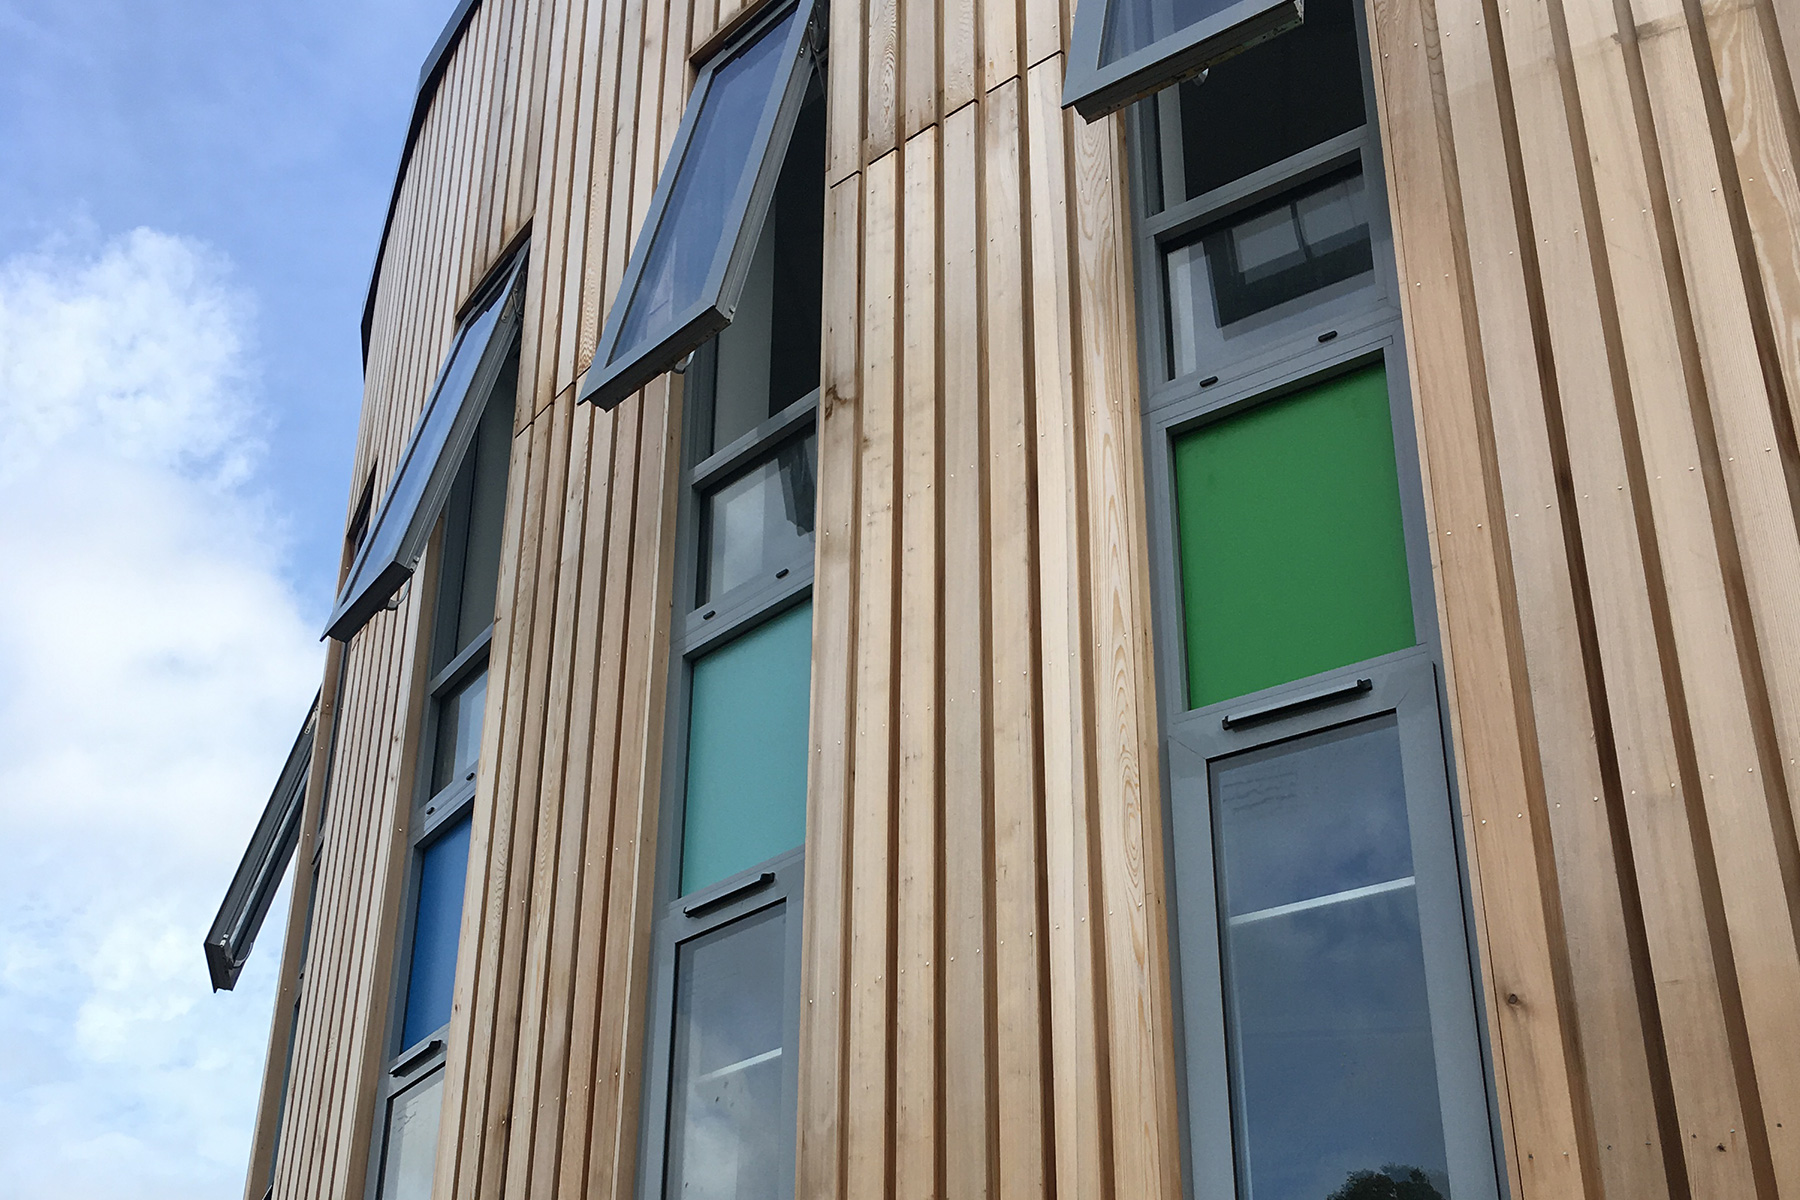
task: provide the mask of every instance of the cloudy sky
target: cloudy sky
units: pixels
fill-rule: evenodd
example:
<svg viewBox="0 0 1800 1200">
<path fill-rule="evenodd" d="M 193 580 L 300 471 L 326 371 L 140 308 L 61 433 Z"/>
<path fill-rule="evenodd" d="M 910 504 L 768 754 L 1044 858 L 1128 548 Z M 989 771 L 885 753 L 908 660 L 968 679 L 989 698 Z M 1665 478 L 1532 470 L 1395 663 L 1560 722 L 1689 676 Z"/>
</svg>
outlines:
<svg viewBox="0 0 1800 1200">
<path fill-rule="evenodd" d="M 360 388 L 359 311 L 418 70 L 454 0 L 0 0 L 0 848 L 0 1191 L 14 1200 L 239 1197 L 267 1029 L 283 899 L 235 993 L 211 994 L 199 944 L 312 694 L 323 659 L 317 639 L 334 579 Z"/>
</svg>

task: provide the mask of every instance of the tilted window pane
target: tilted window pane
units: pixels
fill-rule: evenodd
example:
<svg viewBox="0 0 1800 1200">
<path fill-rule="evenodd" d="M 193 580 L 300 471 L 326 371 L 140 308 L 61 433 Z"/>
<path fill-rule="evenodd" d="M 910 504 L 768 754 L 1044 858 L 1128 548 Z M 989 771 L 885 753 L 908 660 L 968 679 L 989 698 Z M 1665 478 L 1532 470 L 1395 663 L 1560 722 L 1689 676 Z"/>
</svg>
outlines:
<svg viewBox="0 0 1800 1200">
<path fill-rule="evenodd" d="M 470 817 L 463 816 L 426 846 L 422 854 L 415 922 L 401 1046 L 410 1046 L 444 1026 L 450 1017 L 470 840 Z"/>
<path fill-rule="evenodd" d="M 1257 404 L 1178 438 L 1174 445 L 1175 484 L 1190 707 L 1199 707 L 1413 645 L 1415 637 L 1385 370 L 1378 364 L 1321 382 L 1287 396 Z"/>
<path fill-rule="evenodd" d="M 720 450 L 818 387 L 820 366 L 824 183 L 824 104 L 822 94 L 815 94 L 803 105 L 732 323 L 717 336 L 711 452 Z"/>
<path fill-rule="evenodd" d="M 1203 80 L 1179 84 L 1183 167 L 1188 198 L 1193 198 L 1364 124 L 1363 64 L 1350 0 L 1307 0 L 1304 24 L 1210 68 Z"/>
<path fill-rule="evenodd" d="M 801 845 L 804 841 L 810 692 L 811 606 L 800 605 L 698 659 L 692 668 L 686 802 L 682 838 L 681 891 L 685 895 Z"/>
<path fill-rule="evenodd" d="M 776 1200 L 784 1142 L 794 1138 L 791 1114 L 785 1122 L 782 1089 L 785 959 L 785 905 L 776 905 L 682 944 L 676 962 L 675 1030 L 672 1049 L 669 1138 L 663 1194 L 669 1200 Z"/>
<path fill-rule="evenodd" d="M 472 779 L 477 766 L 484 713 L 488 675 L 484 670 L 439 702 L 431 790 L 433 796 L 453 783 Z"/>
<path fill-rule="evenodd" d="M 430 1200 L 441 1117 L 444 1073 L 440 1066 L 424 1079 L 396 1095 L 389 1101 L 385 1163 L 382 1173 L 380 1200 Z"/>
<path fill-rule="evenodd" d="M 637 353 L 705 298 L 707 282 L 727 244 L 727 215 L 742 185 L 758 165 L 755 134 L 782 72 L 784 49 L 790 29 L 799 16 L 798 9 L 772 26 L 711 76 L 689 141 L 674 179 L 660 226 L 656 231 L 635 290 L 631 295 L 609 363 Z"/>
<path fill-rule="evenodd" d="M 516 345 L 481 421 L 473 448 L 473 469 L 468 510 L 461 531 L 464 541 L 458 580 L 455 632 L 444 661 L 451 659 L 493 623 L 514 415 L 514 404 L 519 354 Z"/>
<path fill-rule="evenodd" d="M 1449 1198 L 1446 1153 L 1396 720 L 1387 716 L 1217 761 L 1211 772 L 1221 914 L 1240 1198 L 1244 1200 L 1319 1200 L 1334 1195 L 1396 1195 Z M 1352 1191 L 1361 1172 L 1413 1183 L 1413 1191 Z"/>
<path fill-rule="evenodd" d="M 1228 331 L 1235 324 L 1335 285 L 1372 274 L 1373 261 L 1367 197 L 1359 168 L 1308 183 L 1274 201 L 1237 214 L 1167 253 L 1167 267 L 1174 376 L 1191 373 L 1204 366 L 1198 329 L 1208 327 Z"/>
<path fill-rule="evenodd" d="M 704 500 L 702 536 L 705 550 L 698 603 L 706 603 L 748 583 L 771 579 L 776 571 L 810 560 L 813 553 L 816 501 L 816 434 L 810 434 L 785 443 L 775 454 L 709 494 Z"/>
<path fill-rule="evenodd" d="M 1100 60 L 1103 65 L 1110 64 L 1222 12 L 1231 6 L 1232 0 L 1112 0 L 1107 8 Z"/>
<path fill-rule="evenodd" d="M 492 291 L 482 305 L 466 319 L 411 436 L 395 474 L 329 620 L 326 635 L 346 641 L 387 602 L 411 574 L 445 502 L 484 405 L 509 352 L 518 323 L 519 306 L 514 301 L 523 272 L 522 260 L 503 284 Z"/>
</svg>

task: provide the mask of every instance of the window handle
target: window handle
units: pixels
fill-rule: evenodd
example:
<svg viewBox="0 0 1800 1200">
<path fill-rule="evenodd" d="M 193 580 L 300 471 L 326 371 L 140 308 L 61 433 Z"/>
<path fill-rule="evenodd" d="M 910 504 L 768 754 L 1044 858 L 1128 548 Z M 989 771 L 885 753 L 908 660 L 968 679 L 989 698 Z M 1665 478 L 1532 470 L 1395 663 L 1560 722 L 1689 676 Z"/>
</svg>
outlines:
<svg viewBox="0 0 1800 1200">
<path fill-rule="evenodd" d="M 685 916 L 696 917 L 736 899 L 765 887 L 775 880 L 775 872 L 763 871 L 711 895 L 696 900 L 682 908 Z"/>
<path fill-rule="evenodd" d="M 1225 715 L 1221 722 L 1223 729 L 1232 730 L 1259 723 L 1312 707 L 1336 703 L 1365 694 L 1373 688 L 1370 678 L 1360 678 L 1353 681 L 1328 687 Z"/>
<path fill-rule="evenodd" d="M 439 1038 L 431 1038 L 420 1045 L 391 1068 L 390 1075 L 397 1077 L 403 1075 L 424 1059 L 443 1047 L 444 1043 Z"/>
</svg>

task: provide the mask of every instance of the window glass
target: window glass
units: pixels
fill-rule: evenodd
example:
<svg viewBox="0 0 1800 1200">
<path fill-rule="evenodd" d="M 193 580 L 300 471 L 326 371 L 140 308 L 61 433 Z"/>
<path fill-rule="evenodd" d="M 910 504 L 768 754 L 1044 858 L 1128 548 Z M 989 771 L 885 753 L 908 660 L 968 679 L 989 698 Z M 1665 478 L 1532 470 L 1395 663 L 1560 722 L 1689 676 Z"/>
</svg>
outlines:
<svg viewBox="0 0 1800 1200">
<path fill-rule="evenodd" d="M 443 1071 L 441 1067 L 393 1097 L 389 1103 L 386 1160 L 382 1175 L 381 1200 L 430 1200 L 434 1173 L 443 1091 Z"/>
<path fill-rule="evenodd" d="M 1378 364 L 1255 405 L 1175 439 L 1174 457 L 1181 582 L 1187 640 L 1189 706 L 1198 707 L 1413 645 L 1415 638 L 1385 372 Z"/>
<path fill-rule="evenodd" d="M 519 354 L 516 343 L 486 408 L 474 444 L 468 516 L 463 531 L 464 541 L 460 577 L 456 582 L 458 597 L 454 642 L 449 658 L 466 647 L 493 622 L 502 538 Z"/>
<path fill-rule="evenodd" d="M 470 840 L 470 818 L 464 815 L 433 840 L 421 854 L 418 895 L 401 1046 L 408 1048 L 445 1025 L 450 1017 Z"/>
<path fill-rule="evenodd" d="M 1369 274 L 1373 268 L 1367 198 L 1360 169 L 1356 168 L 1307 183 L 1273 201 L 1234 215 L 1167 253 L 1172 372 L 1179 377 L 1202 367 L 1202 344 L 1196 333 L 1205 326 L 1227 331 L 1237 323 L 1336 284 Z"/>
<path fill-rule="evenodd" d="M 742 585 L 771 578 L 775 572 L 811 558 L 813 551 L 816 502 L 815 466 L 816 434 L 788 441 L 776 453 L 706 496 L 703 503 L 703 558 L 698 603 L 707 603 Z"/>
<path fill-rule="evenodd" d="M 686 798 L 682 839 L 681 892 L 690 893 L 804 843 L 810 687 L 811 606 L 802 604 L 694 661 L 692 675 Z"/>
<path fill-rule="evenodd" d="M 795 9 L 713 73 L 671 190 L 608 362 L 615 362 L 636 352 L 704 299 L 707 281 L 719 257 L 726 218 L 740 188 L 758 164 L 756 132 L 784 65 L 782 51 L 799 12 Z"/>
<path fill-rule="evenodd" d="M 1396 1196 L 1448 1200 L 1450 1190 L 1396 720 L 1390 715 L 1214 762 L 1212 774 L 1234 1111 L 1241 1200 L 1319 1200 L 1334 1196 Z M 1380 1173 L 1411 1190 L 1381 1187 Z"/>
<path fill-rule="evenodd" d="M 436 740 L 434 748 L 431 791 L 434 796 L 453 783 L 472 779 L 477 766 L 485 706 L 487 672 L 483 670 L 457 690 L 439 701 Z"/>
<path fill-rule="evenodd" d="M 1232 0 L 1111 0 L 1107 7 L 1100 59 L 1102 65 L 1109 65 L 1162 39 L 1216 15 L 1231 6 Z"/>
<path fill-rule="evenodd" d="M 1179 84 L 1184 171 L 1188 198 L 1195 197 L 1362 125 L 1365 120 L 1361 51 L 1358 46 L 1351 0 L 1307 0 L 1303 24 L 1210 68 L 1203 80 Z"/>
<path fill-rule="evenodd" d="M 783 1144 L 794 1136 L 791 1120 L 783 1122 L 783 1051 L 785 905 L 776 905 L 682 944 L 676 962 L 675 1034 L 672 1049 L 669 1139 L 663 1195 L 671 1200 L 777 1200 Z"/>
</svg>

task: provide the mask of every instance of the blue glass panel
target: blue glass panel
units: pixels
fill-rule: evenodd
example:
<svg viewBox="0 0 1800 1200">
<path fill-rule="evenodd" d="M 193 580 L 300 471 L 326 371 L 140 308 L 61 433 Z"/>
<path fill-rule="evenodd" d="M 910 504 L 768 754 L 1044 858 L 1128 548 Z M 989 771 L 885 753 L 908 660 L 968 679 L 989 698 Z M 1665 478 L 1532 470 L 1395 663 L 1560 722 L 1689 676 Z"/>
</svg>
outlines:
<svg viewBox="0 0 1800 1200">
<path fill-rule="evenodd" d="M 769 106 L 779 101 L 776 86 L 784 61 L 781 53 L 800 11 L 794 10 L 713 72 L 674 180 L 658 228 L 654 231 L 645 262 L 608 361 L 620 362 L 670 331 L 669 325 L 699 302 L 716 263 L 739 231 L 727 228 L 727 217 L 740 190 L 760 162 L 755 135 Z"/>
<path fill-rule="evenodd" d="M 427 845 L 422 853 L 411 961 L 401 1044 L 409 1047 L 446 1024 L 450 1016 L 470 841 L 470 818 L 465 815 Z"/>
</svg>

